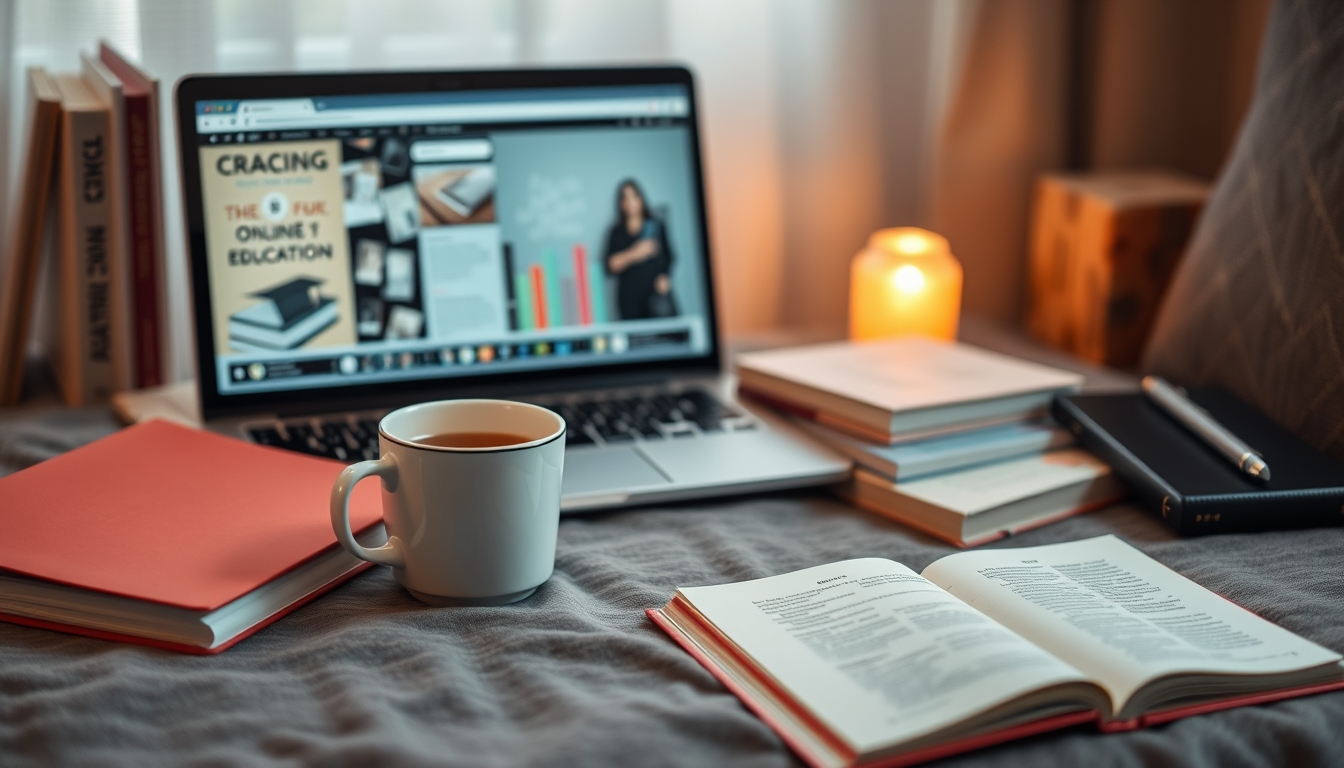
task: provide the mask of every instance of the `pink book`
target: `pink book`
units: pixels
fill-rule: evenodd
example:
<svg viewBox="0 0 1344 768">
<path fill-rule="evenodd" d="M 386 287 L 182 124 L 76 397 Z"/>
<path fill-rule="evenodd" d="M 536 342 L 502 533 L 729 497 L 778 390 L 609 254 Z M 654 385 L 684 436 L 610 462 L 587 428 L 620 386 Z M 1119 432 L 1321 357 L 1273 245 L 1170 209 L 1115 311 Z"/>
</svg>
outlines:
<svg viewBox="0 0 1344 768">
<path fill-rule="evenodd" d="M 328 503 L 333 482 L 345 464 L 269 448 L 152 419 L 0 480 L 0 592 L 0 620 L 193 653 L 218 653 L 366 568 L 339 546 L 332 531 Z M 376 485 L 362 484 L 351 503 L 352 526 L 365 541 L 382 537 L 381 506 Z"/>
<path fill-rule="evenodd" d="M 958 553 L 938 560 L 920 574 L 893 561 L 873 558 L 844 561 L 753 581 L 679 589 L 670 603 L 647 614 L 814 768 L 911 765 L 1047 731 L 1090 723 L 1104 732 L 1130 730 L 1208 712 L 1344 688 L 1341 656 L 1247 611 L 1178 575 L 1112 535 L 1048 546 Z"/>
</svg>

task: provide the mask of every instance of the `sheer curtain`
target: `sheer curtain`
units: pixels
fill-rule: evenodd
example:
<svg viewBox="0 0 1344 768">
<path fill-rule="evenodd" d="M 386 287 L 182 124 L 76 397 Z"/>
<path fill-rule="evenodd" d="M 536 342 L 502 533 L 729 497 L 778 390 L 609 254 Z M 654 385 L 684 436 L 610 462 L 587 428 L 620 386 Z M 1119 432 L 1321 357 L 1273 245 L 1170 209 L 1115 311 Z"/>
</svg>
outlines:
<svg viewBox="0 0 1344 768">
<path fill-rule="evenodd" d="M 728 333 L 748 333 L 785 325 L 841 325 L 844 321 L 848 261 L 873 228 L 923 222 L 928 218 L 929 155 L 949 83 L 948 22 L 971 6 L 970 0 L 731 0 L 124 0 L 11 0 L 0 5 L 0 71 L 7 89 L 0 94 L 10 186 L 21 150 L 25 67 L 74 70 L 80 50 L 90 50 L 101 37 L 141 61 L 162 79 L 167 94 L 176 79 L 187 72 L 471 67 L 679 62 L 692 66 L 699 78 L 710 216 L 723 322 Z M 165 146 L 173 329 L 172 369 L 179 378 L 191 375 L 190 323 L 173 145 Z M 164 112 L 164 136 L 173 137 L 174 126 Z"/>
<path fill-rule="evenodd" d="M 166 86 L 187 72 L 485 67 L 682 62 L 698 73 L 709 207 L 721 316 L 728 333 L 754 333 L 782 326 L 844 326 L 848 261 L 875 228 L 923 224 L 948 236 L 966 271 L 965 309 L 1004 323 L 1017 322 L 1023 307 L 1026 236 L 1033 179 L 1041 171 L 1162 165 L 1209 177 L 1217 171 L 1246 106 L 1264 17 L 1271 0 L 114 0 L 0 0 L 0 158 L 0 204 L 11 187 L 23 141 L 24 67 L 36 65 L 69 72 L 100 37 L 143 61 Z M 173 142 L 165 146 L 174 373 L 191 376 L 190 329 Z M 175 134 L 165 111 L 165 137 Z"/>
</svg>

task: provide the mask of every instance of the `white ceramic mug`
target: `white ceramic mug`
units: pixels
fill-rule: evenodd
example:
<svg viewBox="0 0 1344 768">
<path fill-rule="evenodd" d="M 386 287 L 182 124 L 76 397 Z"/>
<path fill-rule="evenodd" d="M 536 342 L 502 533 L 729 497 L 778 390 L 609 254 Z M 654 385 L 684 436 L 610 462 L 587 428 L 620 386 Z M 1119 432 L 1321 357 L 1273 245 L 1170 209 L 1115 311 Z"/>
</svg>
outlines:
<svg viewBox="0 0 1344 768">
<path fill-rule="evenodd" d="M 404 407 L 385 416 L 379 424 L 380 459 L 352 464 L 339 475 L 331 492 L 332 525 L 339 542 L 357 558 L 392 567 L 394 576 L 414 597 L 433 605 L 502 605 L 526 598 L 548 579 L 554 568 L 563 465 L 565 422 L 557 414 L 538 406 L 510 401 L 477 399 L 433 402 Z M 365 548 L 353 538 L 348 515 L 349 494 L 357 482 L 374 474 L 381 478 L 384 521 L 389 536 L 385 546 Z M 524 443 L 478 448 L 439 447 L 420 442 L 437 435 L 467 432 L 510 433 L 527 439 Z"/>
</svg>

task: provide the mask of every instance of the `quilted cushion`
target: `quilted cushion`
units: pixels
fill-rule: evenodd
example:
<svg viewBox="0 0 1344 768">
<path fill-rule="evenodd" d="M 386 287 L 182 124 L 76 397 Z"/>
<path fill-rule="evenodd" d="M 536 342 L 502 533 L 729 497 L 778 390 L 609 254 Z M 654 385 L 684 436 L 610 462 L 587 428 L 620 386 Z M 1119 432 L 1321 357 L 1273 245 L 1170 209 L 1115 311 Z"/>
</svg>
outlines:
<svg viewBox="0 0 1344 768">
<path fill-rule="evenodd" d="M 1344 86 L 1344 3 L 1337 0 L 1289 0 L 1276 3 L 1267 26 L 1253 104 L 1166 298 L 1144 356 L 1144 368 L 1183 385 L 1225 387 L 1339 461 L 1344 462 Z"/>
</svg>

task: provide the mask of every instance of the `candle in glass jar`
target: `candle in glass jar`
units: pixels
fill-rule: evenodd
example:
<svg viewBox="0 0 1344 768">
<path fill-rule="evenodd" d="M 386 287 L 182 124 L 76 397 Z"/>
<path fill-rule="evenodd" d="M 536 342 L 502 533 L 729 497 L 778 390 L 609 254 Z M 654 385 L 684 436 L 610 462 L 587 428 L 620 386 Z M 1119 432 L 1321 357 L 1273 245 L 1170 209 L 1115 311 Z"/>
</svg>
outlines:
<svg viewBox="0 0 1344 768">
<path fill-rule="evenodd" d="M 854 258 L 851 266 L 850 337 L 856 340 L 915 335 L 947 340 L 955 340 L 959 315 L 963 270 L 951 253 L 946 238 L 916 227 L 879 230 L 871 236 L 867 247 Z"/>
</svg>

